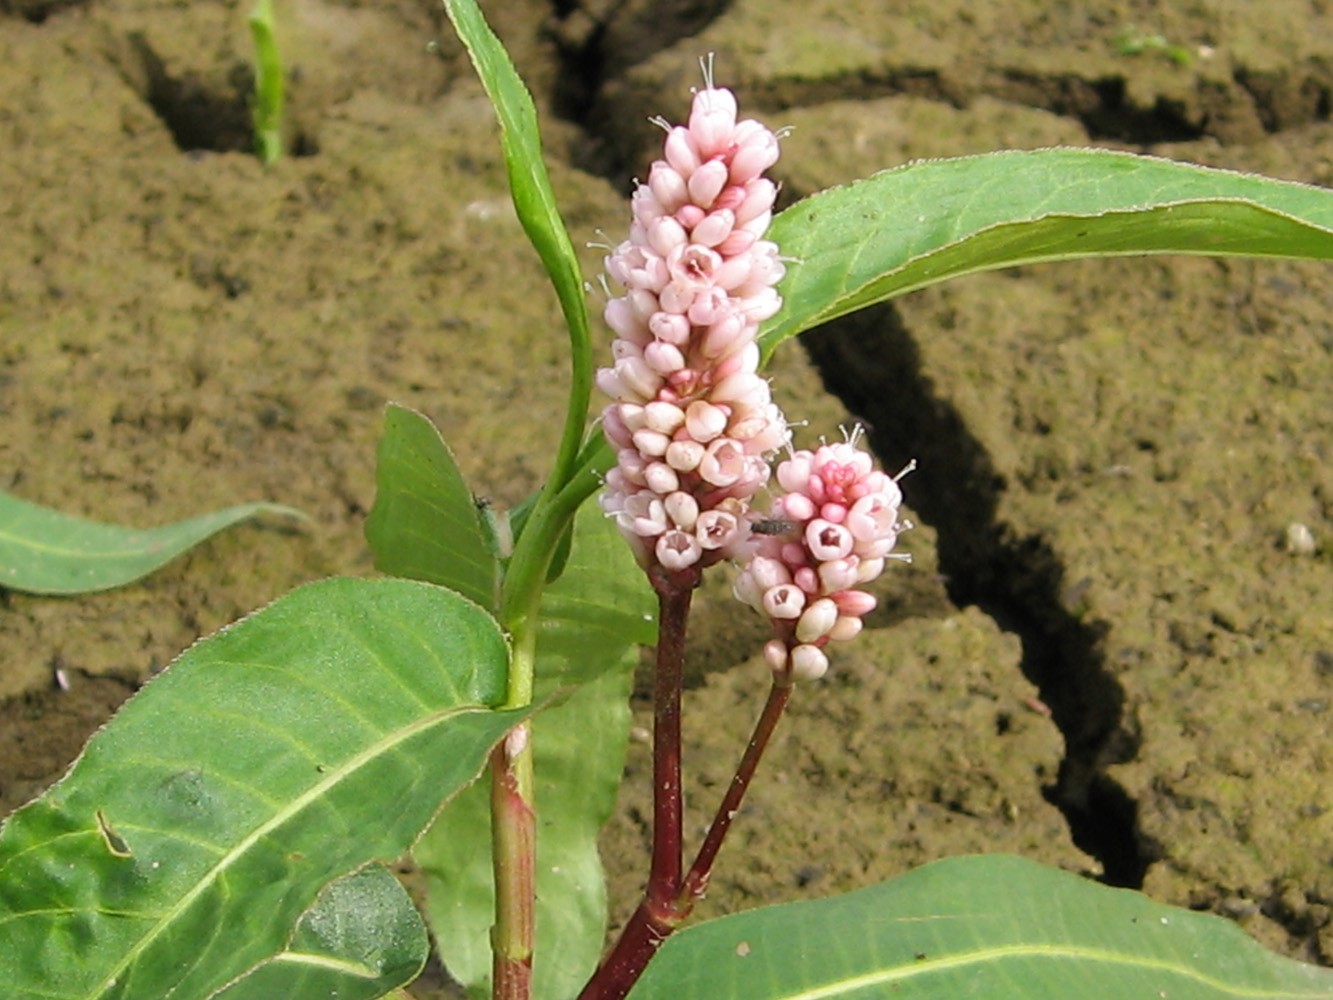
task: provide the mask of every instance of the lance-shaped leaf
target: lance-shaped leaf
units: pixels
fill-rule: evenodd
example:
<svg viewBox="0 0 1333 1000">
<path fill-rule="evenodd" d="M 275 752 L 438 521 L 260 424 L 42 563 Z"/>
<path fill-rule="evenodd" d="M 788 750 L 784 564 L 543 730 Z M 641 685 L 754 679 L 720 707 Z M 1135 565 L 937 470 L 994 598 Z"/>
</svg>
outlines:
<svg viewBox="0 0 1333 1000">
<path fill-rule="evenodd" d="M 768 234 L 794 262 L 779 288 L 785 304 L 760 335 L 766 357 L 780 342 L 818 324 L 912 290 L 971 273 L 1029 263 L 1111 255 L 1182 254 L 1333 259 L 1333 192 L 1321 188 L 1114 151 L 1078 149 L 1047 149 L 912 163 L 802 200 L 776 217 Z"/>
<path fill-rule="evenodd" d="M 430 950 L 425 927 L 409 895 L 395 877 L 381 865 L 370 865 L 328 884 L 299 921 L 289 946 L 216 995 L 211 1000 L 327 1000 L 375 1000 L 416 978 Z"/>
<path fill-rule="evenodd" d="M 538 698 L 563 686 L 580 684 L 565 700 L 542 711 L 533 721 L 538 828 L 537 929 L 533 996 L 557 1000 L 574 996 L 595 967 L 604 942 L 607 904 L 596 835 L 612 811 L 623 767 L 629 722 L 628 699 L 638 644 L 655 642 L 654 600 L 642 573 L 613 524 L 590 502 L 577 515 L 571 557 L 562 578 L 544 592 L 537 656 Z M 428 876 L 428 914 L 441 955 L 451 974 L 478 996 L 487 991 L 491 970 L 488 933 L 494 919 L 494 892 L 490 876 L 490 831 L 487 789 L 480 782 L 453 800 L 413 851 Z"/>
<path fill-rule="evenodd" d="M 192 648 L 133 698 L 90 742 L 67 776 L 42 797 L 11 816 L 0 830 L 0 959 L 6 1000 L 200 1000 L 285 949 L 298 919 L 325 885 L 374 859 L 392 860 L 407 848 L 447 798 L 476 777 L 489 750 L 518 717 L 485 708 L 504 698 L 508 646 L 491 616 L 448 589 L 410 581 L 336 579 L 308 585 Z"/>
<path fill-rule="evenodd" d="M 234 524 L 265 513 L 304 519 L 304 514 L 292 508 L 271 503 L 251 503 L 225 508 L 211 513 L 145 531 L 100 523 L 40 506 L 0 492 L 0 587 L 37 594 L 66 595 L 101 591 L 125 585 L 149 574 L 207 538 Z"/>
<path fill-rule="evenodd" d="M 686 929 L 667 941 L 630 994 L 630 1000 L 940 1000 L 974 997 L 990 1000 L 1066 1000 L 1083 997 L 1111 1000 L 1167 997 L 1171 1000 L 1297 999 L 1333 998 L 1333 970 L 1306 965 L 1267 952 L 1234 924 L 1217 917 L 1161 905 L 1136 892 L 1109 888 L 1025 859 L 997 855 L 961 857 L 933 863 L 894 880 L 842 896 L 751 911 Z"/>
<path fill-rule="evenodd" d="M 495 607 L 498 565 L 484 530 L 477 505 L 447 445 L 431 421 L 419 412 L 392 403 L 385 411 L 385 429 L 377 449 L 377 497 L 365 528 L 377 569 L 389 574 L 448 586 L 489 609 Z"/>
<path fill-rule="evenodd" d="M 537 252 L 555 288 L 568 329 L 571 354 L 571 384 L 564 430 L 552 474 L 552 490 L 561 487 L 575 473 L 574 462 L 581 439 L 591 392 L 593 365 L 589 316 L 577 257 L 558 208 L 543 158 L 536 109 L 532 99 L 498 38 L 487 24 L 475 0 L 444 0 L 445 10 L 469 54 L 496 113 L 501 129 L 501 141 L 512 197 L 521 224 Z"/>
</svg>

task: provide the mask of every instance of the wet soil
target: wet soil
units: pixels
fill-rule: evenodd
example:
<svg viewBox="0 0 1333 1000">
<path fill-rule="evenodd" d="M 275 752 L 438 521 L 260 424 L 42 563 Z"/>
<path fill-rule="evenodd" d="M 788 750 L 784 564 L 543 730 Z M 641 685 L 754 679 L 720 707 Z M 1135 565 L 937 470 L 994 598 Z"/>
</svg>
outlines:
<svg viewBox="0 0 1333 1000">
<path fill-rule="evenodd" d="M 885 577 L 869 635 L 839 654 L 828 680 L 801 691 L 720 865 L 705 914 L 865 885 L 936 857 L 968 851 L 1012 851 L 1236 919 L 1272 947 L 1309 961 L 1333 962 L 1333 610 L 1333 347 L 1327 267 L 1287 262 L 1160 259 L 1074 263 L 971 277 L 813 331 L 777 357 L 774 388 L 809 442 L 858 416 L 887 467 L 921 462 L 905 486 L 917 529 L 905 542 L 917 561 Z M 439 11 L 426 0 L 278 2 L 279 27 L 290 65 L 290 157 L 266 171 L 248 154 L 246 4 L 224 2 L 4 0 L 0 19 L 0 489 L 103 521 L 150 526 L 243 500 L 272 499 L 309 512 L 308 529 L 261 521 L 223 534 L 139 585 L 73 601 L 0 594 L 0 815 L 52 782 L 117 704 L 190 642 L 308 579 L 371 570 L 361 528 L 373 498 L 373 452 L 385 400 L 412 404 L 440 424 L 477 491 L 509 505 L 538 485 L 554 440 L 564 374 L 559 314 L 509 205 L 490 111 Z M 543 109 L 549 165 L 576 245 L 624 229 L 628 177 L 645 169 L 657 135 L 648 115 L 682 116 L 704 52 L 717 52 L 718 78 L 773 125 L 793 125 L 778 171 L 787 200 L 914 158 L 1063 144 L 1116 146 L 1327 185 L 1333 180 L 1333 14 L 1316 5 L 939 3 L 611 0 L 484 3 Z M 693 825 L 711 811 L 764 690 L 761 625 L 738 618 L 717 579 L 699 600 L 687 701 Z M 642 876 L 648 752 L 636 742 L 605 846 L 620 920 Z M 1299 524 L 1314 538 L 1313 552 L 1287 542 Z"/>
</svg>

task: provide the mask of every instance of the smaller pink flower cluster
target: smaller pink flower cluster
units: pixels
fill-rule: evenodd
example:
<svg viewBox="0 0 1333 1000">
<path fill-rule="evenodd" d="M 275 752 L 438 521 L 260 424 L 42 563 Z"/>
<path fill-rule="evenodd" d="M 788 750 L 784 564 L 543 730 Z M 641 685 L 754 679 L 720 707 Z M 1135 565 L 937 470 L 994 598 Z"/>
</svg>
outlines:
<svg viewBox="0 0 1333 1000">
<path fill-rule="evenodd" d="M 759 374 L 758 324 L 775 314 L 782 302 L 773 287 L 785 272 L 775 244 L 761 239 L 770 221 L 777 186 L 760 174 L 778 159 L 777 136 L 755 120 L 736 121 L 737 105 L 731 91 L 709 86 L 695 94 L 688 125 L 668 128 L 664 158 L 653 163 L 648 181 L 633 192 L 631 237 L 613 250 L 606 263 L 608 273 L 627 293 L 608 302 L 604 317 L 618 336 L 612 345 L 614 365 L 597 372 L 597 386 L 614 400 L 603 412 L 604 433 L 617 450 L 617 465 L 608 473 L 601 503 L 631 544 L 641 565 L 675 571 L 699 569 L 730 555 L 748 538 L 749 500 L 770 478 L 765 456 L 786 443 L 789 431 Z"/>
<path fill-rule="evenodd" d="M 761 523 L 757 554 L 745 565 L 734 586 L 736 597 L 769 617 L 778 636 L 765 646 L 765 657 L 777 676 L 795 681 L 819 678 L 829 668 L 823 647 L 830 641 L 851 639 L 861 631 L 862 617 L 877 605 L 874 596 L 856 588 L 879 576 L 905 524 L 897 518 L 902 497 L 896 479 L 873 468 L 870 454 L 856 447 L 854 433 L 849 441 L 820 447 L 815 451 L 797 451 L 777 468 L 778 482 L 786 492 L 775 500 L 768 521 Z"/>
</svg>

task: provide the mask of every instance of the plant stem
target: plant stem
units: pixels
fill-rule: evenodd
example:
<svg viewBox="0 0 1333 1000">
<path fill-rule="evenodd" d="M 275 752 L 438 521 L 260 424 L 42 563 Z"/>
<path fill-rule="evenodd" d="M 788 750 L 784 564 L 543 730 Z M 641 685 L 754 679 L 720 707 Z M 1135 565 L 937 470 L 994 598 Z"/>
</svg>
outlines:
<svg viewBox="0 0 1333 1000">
<path fill-rule="evenodd" d="M 525 722 L 514 729 L 494 750 L 491 757 L 491 796 L 493 863 L 496 898 L 496 922 L 492 932 L 494 1000 L 530 1000 L 535 924 L 535 813 L 532 807 L 533 776 L 529 725 Z"/>
<path fill-rule="evenodd" d="M 681 778 L 681 702 L 686 624 L 697 575 L 684 586 L 678 586 L 665 572 L 655 571 L 652 582 L 659 598 L 659 627 L 654 690 L 654 720 L 653 769 L 654 811 L 652 859 L 646 894 L 647 901 L 667 902 L 675 898 L 681 886 L 683 813 Z"/>
<path fill-rule="evenodd" d="M 788 702 L 792 689 L 791 683 L 780 683 L 775 679 L 741 761 L 700 848 L 697 857 L 685 878 L 677 902 L 677 907 L 688 913 L 696 902 L 705 895 L 716 857 L 779 720 Z"/>
<path fill-rule="evenodd" d="M 681 751 L 680 705 L 683 674 L 685 627 L 697 574 L 688 584 L 659 570 L 649 575 L 659 596 L 659 636 L 654 694 L 655 724 L 654 747 L 654 816 L 652 865 L 644 899 L 625 926 L 614 947 L 580 995 L 579 1000 L 623 1000 L 663 942 L 687 919 L 696 903 L 705 895 L 714 862 L 791 694 L 791 684 L 774 681 L 740 763 L 689 872 L 682 879 L 682 801 L 680 775 Z"/>
</svg>

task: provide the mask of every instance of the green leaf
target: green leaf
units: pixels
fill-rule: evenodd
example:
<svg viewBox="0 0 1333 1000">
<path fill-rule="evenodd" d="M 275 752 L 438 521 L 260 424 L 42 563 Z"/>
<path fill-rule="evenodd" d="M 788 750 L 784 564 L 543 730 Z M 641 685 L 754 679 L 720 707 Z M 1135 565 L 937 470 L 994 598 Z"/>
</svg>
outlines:
<svg viewBox="0 0 1333 1000">
<path fill-rule="evenodd" d="M 498 116 L 511 193 L 520 222 L 537 252 L 555 288 L 569 332 L 571 351 L 571 389 L 565 425 L 551 480 L 556 490 L 572 476 L 590 399 L 594 364 L 586 299 L 577 257 L 558 209 L 542 154 L 536 110 L 530 95 L 501 44 L 484 19 L 474 0 L 444 0 L 444 5 L 456 31 L 465 46 Z"/>
<path fill-rule="evenodd" d="M 1172 1000 L 1224 1000 L 1228 998 L 1333 998 L 1333 971 L 1302 964 L 1267 952 L 1229 920 L 1157 904 L 1137 892 L 1110 888 L 1024 859 L 997 855 L 954 858 L 930 864 L 886 883 L 839 897 L 761 909 L 716 920 L 683 931 L 668 940 L 629 996 L 631 1000 L 815 1000 L 889 998 L 896 1000 L 955 1000 L 966 996 L 991 1000 L 1063 1000 L 1091 996 L 1104 1000 L 1168 997 Z"/>
<path fill-rule="evenodd" d="M 213 1000 L 325 1000 L 374 1000 L 416 978 L 430 952 L 425 927 L 409 895 L 387 868 L 373 864 L 329 883 L 299 920 L 292 940 L 284 950 L 214 996 Z"/>
<path fill-rule="evenodd" d="M 263 513 L 305 519 L 301 512 L 289 507 L 268 503 L 243 504 L 153 529 L 139 530 L 103 524 L 43 507 L 0 492 L 0 587 L 37 594 L 68 595 L 112 589 L 144 577 L 211 536 L 239 522 Z"/>
<path fill-rule="evenodd" d="M 760 335 L 766 356 L 785 339 L 844 314 L 947 279 L 981 271 L 1029 263 L 1111 255 L 1184 254 L 1333 259 L 1333 191 L 1309 186 L 1114 151 L 1052 148 L 1033 152 L 1010 152 L 914 163 L 808 197 L 775 217 L 769 236 L 793 262 L 780 288 L 785 304 Z"/>
<path fill-rule="evenodd" d="M 544 593 L 537 657 L 539 698 L 570 682 L 583 684 L 565 700 L 541 712 L 533 721 L 538 831 L 537 934 L 533 995 L 548 1000 L 574 996 L 595 967 L 604 941 L 606 917 L 605 885 L 596 837 L 613 808 L 623 766 L 629 721 L 628 699 L 637 652 L 633 644 L 655 641 L 652 594 L 622 538 L 594 504 L 586 504 L 578 514 L 571 558 L 561 579 Z M 479 997 L 488 990 L 491 970 L 488 936 L 494 913 L 487 789 L 480 782 L 451 802 L 413 851 L 428 877 L 428 917 L 443 959 L 451 974 Z"/>
<path fill-rule="evenodd" d="M 305 586 L 187 651 L 125 706 L 91 741 L 68 775 L 41 798 L 18 811 L 0 829 L 0 968 L 5 969 L 5 1000 L 201 1000 L 284 949 L 299 918 L 326 884 L 372 861 L 400 857 L 444 801 L 477 776 L 489 750 L 521 716 L 487 709 L 504 698 L 508 649 L 495 621 L 474 604 L 446 589 L 412 581 L 335 579 Z"/>
<path fill-rule="evenodd" d="M 377 496 L 365 528 L 377 570 L 393 575 L 440 584 L 455 590 L 488 609 L 495 607 L 498 567 L 474 499 L 448 447 L 428 417 L 406 407 L 390 403 L 385 412 L 385 429 L 377 450 Z"/>
<path fill-rule="evenodd" d="M 282 150 L 281 128 L 284 100 L 284 86 L 282 64 L 276 40 L 274 11 L 270 0 L 257 0 L 247 18 L 255 51 L 255 87 L 252 112 L 257 155 L 266 166 L 281 158 Z"/>
</svg>

